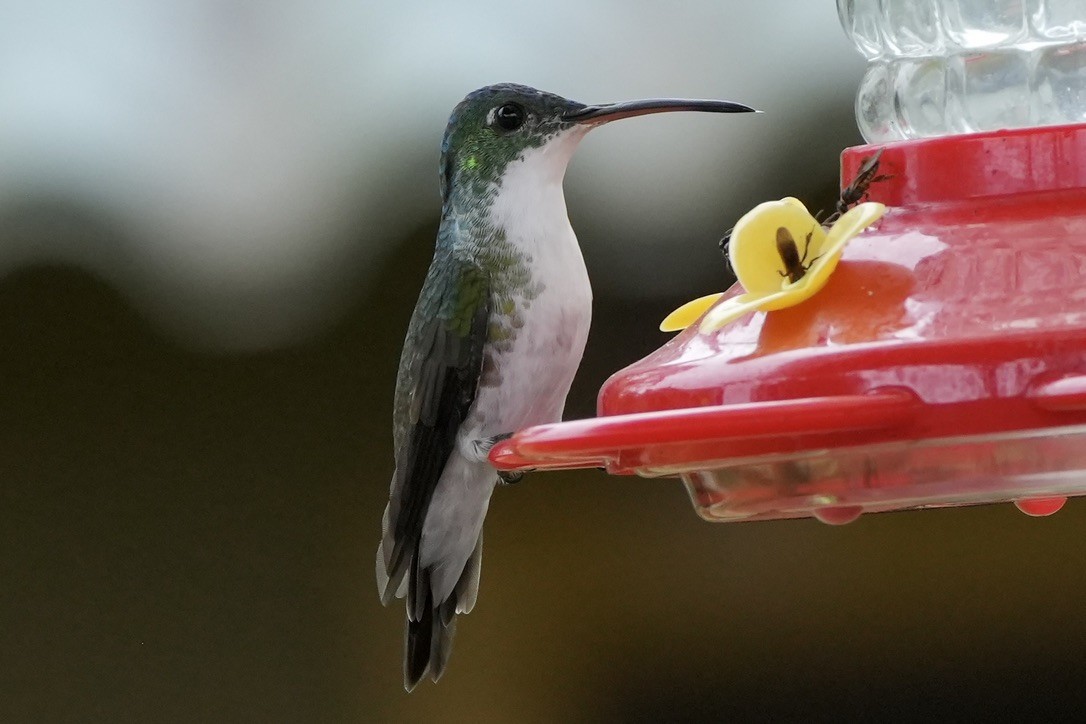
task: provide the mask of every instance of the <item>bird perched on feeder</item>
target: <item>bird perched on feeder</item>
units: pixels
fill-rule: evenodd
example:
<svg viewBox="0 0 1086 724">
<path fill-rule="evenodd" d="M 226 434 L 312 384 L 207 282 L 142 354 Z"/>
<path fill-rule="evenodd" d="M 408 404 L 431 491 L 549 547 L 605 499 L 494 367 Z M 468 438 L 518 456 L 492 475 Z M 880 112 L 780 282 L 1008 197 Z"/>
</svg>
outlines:
<svg viewBox="0 0 1086 724">
<path fill-rule="evenodd" d="M 443 139 L 440 166 L 442 210 L 434 257 L 409 325 L 399 367 L 394 404 L 395 466 L 377 559 L 378 587 L 383 604 L 406 595 L 405 687 L 410 691 L 427 673 L 436 681 L 445 669 L 457 614 L 470 612 L 476 600 L 480 574 L 483 519 L 499 475 L 488 461 L 489 450 L 497 441 L 526 426 L 559 421 L 586 342 L 590 323 L 592 294 L 582 255 L 567 216 L 562 183 L 567 164 L 581 139 L 591 128 L 616 119 L 668 111 L 751 112 L 748 106 L 724 101 L 657 99 L 591 106 L 521 85 L 499 84 L 473 91 L 453 111 Z"/>
</svg>

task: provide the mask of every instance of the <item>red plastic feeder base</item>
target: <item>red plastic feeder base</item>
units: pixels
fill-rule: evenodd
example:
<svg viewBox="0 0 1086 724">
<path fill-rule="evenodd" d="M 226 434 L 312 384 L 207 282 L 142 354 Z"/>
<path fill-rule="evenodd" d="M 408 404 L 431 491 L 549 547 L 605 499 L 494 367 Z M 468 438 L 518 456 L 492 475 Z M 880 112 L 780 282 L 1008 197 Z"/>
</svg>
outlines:
<svg viewBox="0 0 1086 724">
<path fill-rule="evenodd" d="M 708 336 L 692 326 L 651 355 L 612 376 L 600 392 L 597 418 L 527 429 L 495 448 L 490 458 L 500 470 L 604 467 L 611 473 L 682 477 L 700 514 L 710 520 L 752 520 L 813 516 L 828 523 L 846 523 L 864 512 L 1013 501 L 1030 516 L 1054 513 L 1068 496 L 1086 494 L 1086 124 L 999 132 L 885 145 L 870 198 L 892 207 L 878 224 L 851 243 L 823 291 L 796 307 L 745 317 Z M 844 152 L 842 179 L 849 180 L 877 147 L 857 147 Z"/>
</svg>

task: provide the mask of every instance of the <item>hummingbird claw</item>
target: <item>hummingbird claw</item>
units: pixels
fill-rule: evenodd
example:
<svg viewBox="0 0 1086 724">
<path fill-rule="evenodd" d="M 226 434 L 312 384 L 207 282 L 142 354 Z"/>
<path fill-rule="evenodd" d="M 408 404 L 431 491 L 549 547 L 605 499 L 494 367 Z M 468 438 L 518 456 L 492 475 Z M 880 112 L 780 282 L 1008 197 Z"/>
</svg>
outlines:
<svg viewBox="0 0 1086 724">
<path fill-rule="evenodd" d="M 498 475 L 502 485 L 509 485 L 519 483 L 523 478 L 526 471 L 498 471 Z M 480 446 L 486 448 L 488 455 L 490 450 L 494 445 L 511 437 L 514 433 L 508 432 L 496 435 L 479 441 Z"/>
<path fill-rule="evenodd" d="M 506 471 L 499 471 L 498 474 L 502 485 L 510 485 L 518 483 L 524 478 L 525 472 L 523 471 L 512 472 Z"/>
<path fill-rule="evenodd" d="M 487 437 L 479 438 L 471 440 L 464 452 L 468 453 L 470 458 L 480 462 L 486 461 L 493 447 L 500 442 L 512 437 L 513 433 L 509 432 Z"/>
</svg>

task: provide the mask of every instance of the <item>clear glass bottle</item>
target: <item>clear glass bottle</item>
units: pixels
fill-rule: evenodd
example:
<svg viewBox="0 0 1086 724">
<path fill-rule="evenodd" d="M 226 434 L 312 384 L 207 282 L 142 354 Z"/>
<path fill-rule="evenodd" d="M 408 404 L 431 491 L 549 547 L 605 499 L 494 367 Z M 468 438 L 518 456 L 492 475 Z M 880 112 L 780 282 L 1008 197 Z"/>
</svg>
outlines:
<svg viewBox="0 0 1086 724">
<path fill-rule="evenodd" d="M 870 63 L 856 97 L 856 118 L 865 140 L 873 143 L 1013 128 L 1086 122 L 1086 0 L 837 0 L 838 13 L 846 33 Z"/>
</svg>

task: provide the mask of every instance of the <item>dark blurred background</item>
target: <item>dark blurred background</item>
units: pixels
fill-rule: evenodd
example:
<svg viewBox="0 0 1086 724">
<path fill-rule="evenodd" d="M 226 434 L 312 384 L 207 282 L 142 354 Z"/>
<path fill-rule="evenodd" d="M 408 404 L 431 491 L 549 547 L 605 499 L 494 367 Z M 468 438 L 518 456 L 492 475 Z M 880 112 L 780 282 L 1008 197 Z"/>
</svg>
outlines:
<svg viewBox="0 0 1086 724">
<path fill-rule="evenodd" d="M 606 1 L 516 7 L 480 0 L 439 8 L 428 3 L 158 2 L 138 8 L 103 0 L 67 6 L 0 2 L 0 721 L 684 721 L 1037 715 L 1081 710 L 1086 506 L 1073 502 L 1051 519 L 1031 520 L 1008 506 L 865 517 L 840 529 L 809 521 L 714 526 L 697 519 L 677 481 L 610 477 L 598 472 L 535 475 L 494 495 L 479 606 L 463 620 L 447 677 L 406 696 L 401 685 L 402 608 L 381 609 L 373 580 L 374 555 L 391 468 L 391 397 L 400 342 L 432 249 L 437 216 L 437 148 L 447 112 L 470 88 L 513 79 L 591 102 L 660 95 L 726 97 L 763 108 L 762 117 L 660 116 L 610 126 L 587 139 L 566 179 L 569 206 L 596 289 L 595 325 L 567 415 L 589 416 L 603 379 L 663 343 L 655 324 L 675 305 L 728 284 L 715 241 L 753 203 L 794 194 L 817 208 L 833 201 L 839 150 L 858 141 L 851 101 L 864 65 L 840 32 L 831 2 L 689 3 L 682 6 Z"/>
</svg>

